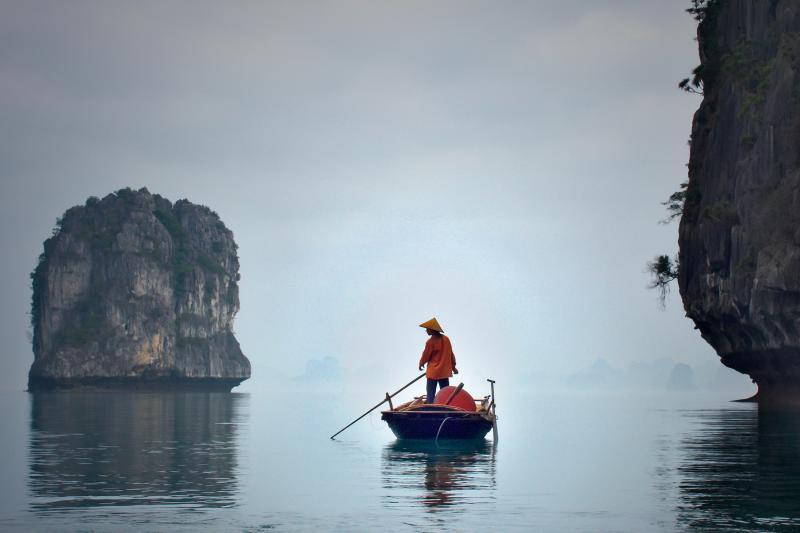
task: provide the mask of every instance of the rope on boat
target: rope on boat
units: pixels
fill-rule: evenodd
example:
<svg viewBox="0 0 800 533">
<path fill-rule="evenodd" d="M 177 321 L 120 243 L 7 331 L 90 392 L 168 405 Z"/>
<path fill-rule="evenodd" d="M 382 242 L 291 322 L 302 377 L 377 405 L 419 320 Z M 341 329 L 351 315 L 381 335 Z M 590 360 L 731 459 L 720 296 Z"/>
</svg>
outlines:
<svg viewBox="0 0 800 533">
<path fill-rule="evenodd" d="M 438 440 L 440 432 L 446 421 L 453 417 L 445 417 L 445 418 L 440 425 L 435 438 L 435 444 L 438 444 Z"/>
</svg>

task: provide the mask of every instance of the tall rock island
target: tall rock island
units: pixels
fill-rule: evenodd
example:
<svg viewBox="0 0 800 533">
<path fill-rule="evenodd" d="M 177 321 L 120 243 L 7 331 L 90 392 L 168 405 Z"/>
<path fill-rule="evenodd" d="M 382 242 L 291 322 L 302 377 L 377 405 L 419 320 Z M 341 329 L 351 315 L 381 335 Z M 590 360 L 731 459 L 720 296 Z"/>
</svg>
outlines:
<svg viewBox="0 0 800 533">
<path fill-rule="evenodd" d="M 693 120 L 688 184 L 679 232 L 680 290 L 687 316 L 692 318 L 704 339 L 714 347 L 724 364 L 750 376 L 758 386 L 758 400 L 800 400 L 800 4 L 795 0 L 709 0 L 695 3 L 699 20 L 698 37 L 701 65 L 695 72 L 704 96 Z"/>
<path fill-rule="evenodd" d="M 239 307 L 237 247 L 231 232 L 211 209 L 182 200 L 175 203 L 145 190 L 124 189 L 100 199 L 92 197 L 83 205 L 68 209 L 44 245 L 44 251 L 32 276 L 32 318 L 34 361 L 29 373 L 29 390 L 78 386 L 168 388 L 230 389 L 250 377 L 250 365 L 233 334 L 233 319 Z"/>
</svg>

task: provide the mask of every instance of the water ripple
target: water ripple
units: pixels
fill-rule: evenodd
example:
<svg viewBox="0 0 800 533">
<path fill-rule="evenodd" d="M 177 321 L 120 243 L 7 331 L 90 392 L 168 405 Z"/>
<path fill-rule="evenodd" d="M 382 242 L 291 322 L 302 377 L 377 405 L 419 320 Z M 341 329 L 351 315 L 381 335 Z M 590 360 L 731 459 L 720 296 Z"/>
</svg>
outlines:
<svg viewBox="0 0 800 533">
<path fill-rule="evenodd" d="M 477 443 L 465 443 L 449 442 L 437 444 L 429 442 L 397 441 L 386 446 L 383 451 L 382 462 L 382 482 L 385 493 L 383 500 L 385 507 L 396 509 L 410 509 L 416 511 L 421 507 L 431 512 L 445 512 L 450 508 L 463 510 L 468 505 L 471 512 L 479 513 L 481 506 L 489 508 L 495 499 L 495 458 L 493 446 L 485 441 Z"/>
<path fill-rule="evenodd" d="M 680 446 L 683 458 L 678 467 L 679 480 L 679 500 L 676 506 L 679 525 L 694 530 L 781 531 L 796 531 L 800 526 L 800 411 L 768 411 L 752 407 L 702 411 L 692 411 L 684 413 L 696 426 L 683 439 Z"/>
<path fill-rule="evenodd" d="M 234 506 L 236 495 L 235 417 L 241 396 L 207 393 L 159 394 L 108 394 L 97 392 L 70 392 L 66 393 L 37 393 L 32 396 L 28 486 L 31 493 L 31 511 L 40 514 L 109 506 L 169 505 L 196 509 Z"/>
</svg>

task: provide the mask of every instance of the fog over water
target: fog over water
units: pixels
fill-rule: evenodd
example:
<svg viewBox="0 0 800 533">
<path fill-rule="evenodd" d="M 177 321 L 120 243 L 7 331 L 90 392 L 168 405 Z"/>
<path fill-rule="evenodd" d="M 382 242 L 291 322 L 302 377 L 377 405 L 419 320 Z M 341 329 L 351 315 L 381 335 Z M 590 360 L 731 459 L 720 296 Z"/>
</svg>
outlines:
<svg viewBox="0 0 800 533">
<path fill-rule="evenodd" d="M 413 377 L 425 334 L 415 325 L 436 315 L 452 339 L 464 382 L 476 384 L 491 376 L 503 383 L 559 385 L 601 359 L 617 371 L 665 358 L 691 365 L 696 372 L 717 358 L 687 321 L 674 291 L 661 311 L 643 268 L 656 253 L 675 253 L 677 226 L 657 224 L 666 214 L 660 203 L 685 179 L 691 116 L 700 100 L 675 88 L 697 63 L 694 21 L 683 11 L 689 2 L 635 1 L 445 2 L 74 2 L 0 1 L 0 248 L 4 301 L 0 309 L 0 334 L 4 340 L 0 388 L 23 389 L 32 355 L 28 339 L 29 275 L 57 217 L 68 207 L 128 186 L 211 206 L 234 232 L 241 258 L 241 307 L 235 333 L 253 366 L 253 378 L 240 388 L 252 392 L 303 375 L 310 361 L 333 357 L 341 378 L 355 387 L 389 389 Z M 746 378 L 737 387 L 749 392 Z"/>
</svg>

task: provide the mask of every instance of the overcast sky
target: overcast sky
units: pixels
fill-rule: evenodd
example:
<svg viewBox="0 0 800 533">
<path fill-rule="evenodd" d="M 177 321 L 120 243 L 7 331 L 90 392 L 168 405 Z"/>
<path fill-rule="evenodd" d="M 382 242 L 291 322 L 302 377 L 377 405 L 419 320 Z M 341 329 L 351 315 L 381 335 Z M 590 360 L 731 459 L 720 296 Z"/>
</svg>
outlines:
<svg viewBox="0 0 800 533">
<path fill-rule="evenodd" d="M 26 338 L 30 292 L 28 276 L 56 219 L 68 207 L 127 186 L 208 205 L 220 214 L 241 247 L 241 305 L 235 332 L 254 367 L 250 390 L 267 385 L 271 376 L 301 374 L 309 358 L 336 357 L 351 376 L 391 387 L 413 377 L 425 336 L 417 324 L 435 315 L 451 338 L 466 378 L 523 381 L 534 375 L 556 376 L 576 370 L 602 356 L 616 366 L 663 357 L 700 365 L 716 358 L 685 317 L 675 289 L 662 312 L 643 269 L 655 253 L 676 252 L 677 225 L 658 225 L 666 213 L 661 203 L 685 180 L 691 117 L 700 100 L 675 88 L 698 62 L 693 22 L 683 1 L 433 1 L 358 2 L 0 1 L 0 248 L 4 302 L 0 310 L 0 334 L 4 340 L 0 387 L 23 389 L 33 353 Z"/>
</svg>

